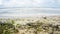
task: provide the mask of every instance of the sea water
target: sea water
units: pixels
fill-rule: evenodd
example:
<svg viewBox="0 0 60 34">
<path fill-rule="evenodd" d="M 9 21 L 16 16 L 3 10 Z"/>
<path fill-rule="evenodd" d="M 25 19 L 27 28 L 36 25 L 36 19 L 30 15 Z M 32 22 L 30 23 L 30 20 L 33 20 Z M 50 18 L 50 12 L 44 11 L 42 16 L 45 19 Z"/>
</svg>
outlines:
<svg viewBox="0 0 60 34">
<path fill-rule="evenodd" d="M 2 8 L 4 9 L 0 9 L 0 17 L 26 17 L 30 16 L 34 17 L 35 16 L 39 16 L 39 17 L 43 15 L 44 16 L 57 15 L 59 15 L 60 14 L 60 10 L 59 9 L 47 8 Z"/>
</svg>

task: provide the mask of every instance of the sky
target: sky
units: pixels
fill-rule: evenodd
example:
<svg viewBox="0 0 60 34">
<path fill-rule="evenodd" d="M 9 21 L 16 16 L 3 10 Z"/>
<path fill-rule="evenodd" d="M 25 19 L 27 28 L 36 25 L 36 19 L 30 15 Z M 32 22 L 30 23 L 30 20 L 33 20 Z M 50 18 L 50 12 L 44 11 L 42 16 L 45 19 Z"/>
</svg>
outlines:
<svg viewBox="0 0 60 34">
<path fill-rule="evenodd" d="M 3 16 L 31 16 L 36 15 L 34 16 L 45 15 L 58 15 L 56 14 L 60 15 L 60 0 L 0 0 L 0 17 Z M 16 8 L 16 9 L 15 10 L 15 8 Z M 21 9 L 20 10 L 20 8 L 21 8 Z"/>
<path fill-rule="evenodd" d="M 48 7 L 53 8 L 59 8 L 60 6 L 60 0 L 0 0 L 0 8 L 9 7 L 18 7 L 27 8 L 31 7 L 32 8 L 41 7 L 45 8 L 43 7 L 47 7 L 50 8 Z"/>
</svg>

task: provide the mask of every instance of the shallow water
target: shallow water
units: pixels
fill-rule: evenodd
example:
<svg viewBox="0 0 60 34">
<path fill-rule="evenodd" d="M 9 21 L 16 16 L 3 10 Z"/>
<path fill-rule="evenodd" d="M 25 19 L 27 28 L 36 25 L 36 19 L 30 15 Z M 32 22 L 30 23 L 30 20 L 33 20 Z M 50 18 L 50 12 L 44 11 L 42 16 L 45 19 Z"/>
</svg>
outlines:
<svg viewBox="0 0 60 34">
<path fill-rule="evenodd" d="M 19 17 L 23 17 L 32 16 L 43 16 L 41 15 L 45 16 L 44 15 L 48 16 L 53 15 L 59 15 L 60 14 L 60 10 L 58 9 L 46 8 L 3 8 L 5 9 L 0 9 L 0 17 L 12 17 L 10 16 L 14 17 L 12 16 L 16 17 L 15 16 Z"/>
</svg>

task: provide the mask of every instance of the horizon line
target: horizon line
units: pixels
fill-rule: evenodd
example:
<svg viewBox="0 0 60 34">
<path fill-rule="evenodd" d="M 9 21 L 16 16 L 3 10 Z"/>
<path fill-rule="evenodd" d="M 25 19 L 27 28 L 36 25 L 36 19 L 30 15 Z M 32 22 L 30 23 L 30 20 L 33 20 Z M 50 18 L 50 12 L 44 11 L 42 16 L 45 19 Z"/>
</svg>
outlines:
<svg viewBox="0 0 60 34">
<path fill-rule="evenodd" d="M 0 8 L 1 9 L 6 9 L 17 8 L 51 8 L 56 9 L 60 9 L 60 7 L 4 7 Z"/>
</svg>

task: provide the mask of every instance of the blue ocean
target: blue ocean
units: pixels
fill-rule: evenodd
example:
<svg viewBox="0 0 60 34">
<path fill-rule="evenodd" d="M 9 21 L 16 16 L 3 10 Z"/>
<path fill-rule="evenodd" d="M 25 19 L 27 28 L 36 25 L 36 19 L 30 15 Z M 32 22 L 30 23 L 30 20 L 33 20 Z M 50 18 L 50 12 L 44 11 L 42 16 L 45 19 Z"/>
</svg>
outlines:
<svg viewBox="0 0 60 34">
<path fill-rule="evenodd" d="M 2 9 L 1 7 L 0 12 L 0 17 L 14 17 L 12 16 L 20 17 L 18 16 L 22 17 L 23 15 L 23 17 L 30 16 L 36 16 L 45 15 L 49 15 L 47 16 L 52 15 L 59 15 L 60 13 L 60 9 L 50 8 L 4 8 Z"/>
</svg>

